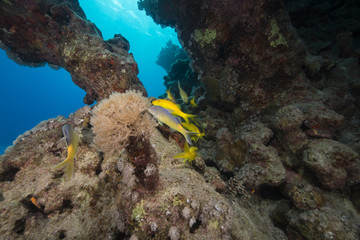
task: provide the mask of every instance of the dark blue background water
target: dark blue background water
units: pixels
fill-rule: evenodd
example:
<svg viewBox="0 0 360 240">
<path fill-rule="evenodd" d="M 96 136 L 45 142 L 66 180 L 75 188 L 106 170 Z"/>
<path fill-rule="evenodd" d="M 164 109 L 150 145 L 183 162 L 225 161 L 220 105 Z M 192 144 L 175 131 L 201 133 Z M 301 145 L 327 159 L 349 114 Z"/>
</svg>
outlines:
<svg viewBox="0 0 360 240">
<path fill-rule="evenodd" d="M 63 69 L 57 70 L 46 67 L 33 68 L 19 65 L 7 58 L 4 50 L 0 49 L 0 101 L 2 105 L 0 120 L 0 154 L 21 134 L 37 125 L 40 121 L 62 115 L 67 116 L 84 105 L 82 100 L 85 95 L 84 91 L 75 85 L 71 80 L 70 74 Z M 140 72 L 138 76 L 144 85 L 149 95 L 156 97 L 164 93 L 163 78 L 165 71 L 155 63 L 158 54 L 169 39 L 178 44 L 176 34 L 173 29 L 168 28 L 164 29 L 154 23 L 152 19 L 137 9 L 137 0 L 79 0 L 80 4 L 89 20 L 95 23 L 102 32 L 104 39 L 112 38 L 114 34 L 121 33 L 130 43 L 130 49 L 139 67 Z"/>
</svg>

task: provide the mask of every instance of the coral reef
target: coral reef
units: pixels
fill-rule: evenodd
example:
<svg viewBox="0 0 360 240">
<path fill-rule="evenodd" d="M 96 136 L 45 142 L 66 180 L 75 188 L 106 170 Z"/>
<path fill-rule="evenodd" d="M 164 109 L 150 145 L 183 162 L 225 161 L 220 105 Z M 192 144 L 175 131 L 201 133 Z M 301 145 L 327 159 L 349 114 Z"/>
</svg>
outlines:
<svg viewBox="0 0 360 240">
<path fill-rule="evenodd" d="M 216 167 L 228 187 L 226 192 L 243 199 L 252 198 L 249 193 L 259 194 L 262 204 L 267 198 L 271 200 L 273 223 L 284 231 L 289 239 L 356 239 L 359 234 L 359 218 L 355 211 L 359 209 L 359 118 L 359 48 L 359 4 L 353 1 L 290 1 L 245 1 L 183 1 L 174 7 L 174 1 L 141 0 L 138 5 L 159 24 L 175 27 L 182 45 L 186 51 L 206 91 L 206 109 L 201 109 L 198 115 L 206 134 L 207 138 L 199 142 L 199 152 L 207 165 Z M 343 200 L 346 204 L 341 206 Z"/>
<path fill-rule="evenodd" d="M 181 43 L 189 55 L 189 60 L 177 60 L 172 64 L 168 77 L 169 88 L 178 79 L 189 94 L 195 84 L 203 84 L 207 96 L 202 106 L 192 110 L 199 127 L 205 131 L 205 137 L 197 141 L 198 154 L 191 165 L 175 158 L 176 154 L 183 152 L 183 138 L 166 127 L 152 125 L 148 114 L 144 111 L 150 102 L 138 92 L 117 93 L 97 104 L 91 112 L 90 107 L 83 108 L 67 118 L 61 117 L 45 121 L 18 138 L 0 159 L 0 235 L 7 239 L 264 239 L 297 239 L 302 240 L 325 239 L 341 239 L 358 240 L 360 233 L 360 142 L 359 81 L 360 77 L 358 15 L 343 12 L 357 13 L 360 8 L 356 1 L 283 1 L 261 1 L 143 0 L 138 3 L 157 23 L 176 27 Z M 81 137 L 74 178 L 66 182 L 62 171 L 56 171 L 52 168 L 65 157 L 67 151 L 58 144 L 63 124 L 71 124 Z M 126 87 L 120 91 L 110 78 L 100 78 L 98 84 L 110 87 L 98 99 L 105 98 L 110 91 L 125 92 Z M 125 51 L 129 44 L 119 36 L 111 42 Z M 200 77 L 189 78 L 189 86 L 183 81 L 191 70 L 192 66 Z M 11 5 L 8 1 L 3 1 L 1 11 L 8 13 Z M 82 10 L 74 8 L 80 15 L 71 19 L 80 19 Z M 31 9 L 47 9 L 36 4 Z M 124 75 L 131 78 L 133 73 L 125 71 Z M 352 23 L 343 31 L 344 22 Z M 77 6 L 74 0 L 68 6 Z M 99 68 L 97 74 L 106 74 Z M 30 9 L 26 4 L 22 9 Z"/>
<path fill-rule="evenodd" d="M 190 59 L 181 60 L 179 59 L 172 63 L 170 71 L 167 76 L 164 76 L 164 84 L 167 89 L 170 89 L 173 95 L 177 99 L 181 99 L 181 98 L 178 86 L 178 82 L 180 82 L 181 88 L 190 96 L 196 96 L 197 100 L 202 92 L 203 93 L 201 85 L 197 78 L 198 77 L 197 73 L 192 70 L 190 66 Z"/>
<path fill-rule="evenodd" d="M 94 137 L 93 141 L 96 147 L 100 151 L 107 152 L 122 151 L 129 143 L 130 137 L 144 137 L 146 138 L 149 133 L 156 125 L 155 121 L 150 118 L 150 115 L 145 112 L 150 107 L 150 102 L 138 92 L 130 91 L 123 93 L 113 93 L 109 98 L 102 101 L 96 106 L 92 112 L 91 124 L 93 127 L 93 131 Z"/>
<path fill-rule="evenodd" d="M 138 67 L 132 55 L 128 53 L 129 47 L 128 41 L 119 34 L 106 41 L 102 37 L 100 30 L 87 19 L 77 0 L 58 1 L 54 0 L 31 0 L 26 2 L 20 1 L 0 1 L 0 47 L 5 50 L 10 58 L 23 65 L 40 66 L 46 63 L 64 68 L 71 74 L 73 82 L 86 91 L 84 102 L 89 104 L 107 97 L 114 91 L 123 92 L 128 89 L 134 89 L 147 93 L 137 77 Z"/>
<path fill-rule="evenodd" d="M 307 47 L 311 54 L 318 55 L 319 53 L 330 54 L 335 54 L 345 58 L 358 54 L 359 54 L 360 41 L 359 30 L 360 12 L 359 7 L 359 3 L 355 1 L 348 1 L 342 2 L 321 0 L 319 1 L 302 1 L 300 5 L 298 1 L 290 0 L 283 1 L 284 2 L 292 20 L 292 24 L 297 28 L 298 33 L 306 43 Z M 318 41 L 313 41 L 314 38 Z"/>
<path fill-rule="evenodd" d="M 248 239 L 285 239 L 284 235 L 272 225 L 269 217 L 263 217 L 260 209 L 254 207 L 254 203 L 234 199 L 238 204 L 233 203 L 216 191 L 225 188 L 217 172 L 210 168 L 204 172 L 213 172 L 210 177 L 197 172 L 186 164 L 173 159 L 173 154 L 181 150 L 174 140 L 167 140 L 155 129 L 148 137 L 150 145 L 146 147 L 144 142 L 136 140 L 137 147 L 133 147 L 135 143 L 130 143 L 126 150 L 120 153 L 101 153 L 91 146 L 91 129 L 89 124 L 76 124 L 80 118 L 74 114 L 68 118 L 60 117 L 42 123 L 19 141 L 1 157 L 1 210 L 0 218 L 3 223 L 0 228 L 1 236 L 7 239 L 75 239 L 79 238 L 96 239 L 151 239 L 164 239 L 168 236 L 172 239 L 204 239 L 228 239 L 246 235 Z M 65 180 L 62 172 L 53 170 L 54 165 L 63 159 L 67 150 L 58 146 L 58 140 L 61 136 L 61 126 L 66 123 L 73 125 L 83 141 L 78 148 L 75 177 L 70 181 Z M 141 168 L 145 164 L 140 159 L 133 158 L 135 151 L 139 158 L 139 150 L 148 148 L 154 149 L 146 159 L 157 159 Z M 213 179 L 213 184 L 208 184 L 204 179 Z M 272 237 L 264 232 L 269 232 L 281 237 Z M 31 198 L 36 199 L 37 206 L 31 202 Z M 88 113 L 82 118 L 87 119 Z M 152 179 L 156 184 L 149 183 Z M 158 177 L 150 179 L 154 175 Z M 264 231 L 260 231 L 259 225 Z M 202 161 L 200 157 L 197 161 Z"/>
<path fill-rule="evenodd" d="M 162 67 L 167 71 L 165 72 L 170 72 L 171 66 L 177 60 L 184 60 L 188 59 L 187 55 L 183 48 L 181 48 L 173 43 L 170 39 L 166 44 L 166 46 L 162 48 L 157 58 L 156 64 L 157 64 Z"/>
<path fill-rule="evenodd" d="M 304 152 L 303 159 L 304 165 L 310 169 L 310 170 L 315 172 L 315 175 L 324 187 L 331 189 L 340 189 L 345 187 L 345 185 L 353 185 L 360 182 L 360 160 L 358 154 L 349 147 L 336 141 L 325 139 L 321 139 L 319 140 L 313 140 L 308 143 L 308 149 Z"/>
<path fill-rule="evenodd" d="M 210 1 L 212 2 L 186 0 L 179 4 L 174 1 L 141 0 L 139 4 L 140 9 L 144 9 L 148 15 L 152 16 L 155 22 L 164 25 L 173 27 L 177 30 L 180 42 L 192 60 L 193 69 L 200 74 L 200 80 L 207 91 L 209 100 L 232 110 L 235 106 L 243 103 L 249 105 L 250 110 L 255 111 L 278 100 L 277 93 L 291 88 L 297 82 L 293 81 L 302 71 L 302 67 L 306 53 L 305 49 L 291 25 L 290 20 L 284 7 L 280 1 L 263 1 L 259 3 L 255 1 L 240 1 L 233 0 L 224 2 Z"/>
<path fill-rule="evenodd" d="M 204 93 L 204 91 L 201 83 L 198 79 L 198 73 L 192 69 L 190 61 L 184 49 L 180 48 L 176 45 L 169 41 L 166 46 L 166 47 L 162 49 L 158 56 L 157 64 L 163 67 L 168 73 L 168 75 L 164 76 L 164 84 L 167 90 L 169 90 L 176 99 L 181 99 L 178 87 L 178 81 L 183 89 L 189 96 L 194 96 L 197 101 Z M 164 94 L 159 97 L 165 98 L 167 94 Z"/>
</svg>

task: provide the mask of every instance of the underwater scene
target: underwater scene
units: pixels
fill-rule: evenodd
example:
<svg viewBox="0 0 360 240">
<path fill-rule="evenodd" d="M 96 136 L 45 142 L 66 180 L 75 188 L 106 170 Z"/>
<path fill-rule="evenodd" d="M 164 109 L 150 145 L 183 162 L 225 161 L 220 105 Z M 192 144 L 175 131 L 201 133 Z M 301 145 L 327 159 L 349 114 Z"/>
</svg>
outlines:
<svg viewBox="0 0 360 240">
<path fill-rule="evenodd" d="M 230 0 L 224 1 L 174 0 L 0 0 L 0 97 L 3 109 L 0 120 L 0 239 L 78 239 L 139 240 L 146 239 L 173 240 L 188 239 L 233 240 L 360 240 L 360 1 L 318 0 Z"/>
</svg>

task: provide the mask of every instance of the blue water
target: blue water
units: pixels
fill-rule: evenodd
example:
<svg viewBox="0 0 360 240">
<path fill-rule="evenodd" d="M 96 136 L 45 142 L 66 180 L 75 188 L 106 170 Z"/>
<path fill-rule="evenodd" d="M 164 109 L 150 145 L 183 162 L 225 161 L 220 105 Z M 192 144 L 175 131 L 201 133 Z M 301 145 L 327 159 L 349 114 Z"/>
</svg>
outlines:
<svg viewBox="0 0 360 240">
<path fill-rule="evenodd" d="M 67 116 L 84 105 L 82 100 L 86 93 L 73 83 L 69 73 L 63 69 L 55 70 L 47 67 L 32 68 L 18 65 L 7 57 L 5 51 L 0 48 L 0 69 L 1 73 L 0 84 L 0 100 L 2 107 L 0 118 L 0 154 L 21 134 L 37 125 L 40 121 L 62 115 Z M 134 56 L 140 71 L 138 77 L 144 85 L 149 96 L 158 96 L 164 93 L 163 76 L 167 73 L 155 63 L 161 49 L 170 38 L 173 43 L 178 44 L 176 33 L 170 28 L 162 28 L 154 23 L 152 19 L 137 9 L 137 0 L 79 0 L 80 4 L 89 20 L 93 22 L 102 32 L 104 39 L 108 39 L 119 33 L 123 35 L 130 43 L 130 51 Z"/>
</svg>

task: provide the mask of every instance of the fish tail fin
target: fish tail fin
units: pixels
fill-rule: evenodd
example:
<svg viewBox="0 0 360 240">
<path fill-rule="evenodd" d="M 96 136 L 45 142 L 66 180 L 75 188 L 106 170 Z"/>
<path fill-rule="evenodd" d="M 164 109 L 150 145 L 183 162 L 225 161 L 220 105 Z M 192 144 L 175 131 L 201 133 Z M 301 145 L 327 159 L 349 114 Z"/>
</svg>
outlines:
<svg viewBox="0 0 360 240">
<path fill-rule="evenodd" d="M 59 164 L 54 167 L 54 169 L 62 169 L 63 168 L 68 164 L 69 158 L 67 158 Z"/>
<path fill-rule="evenodd" d="M 189 145 L 193 145 L 191 138 L 192 137 L 197 136 L 197 133 L 196 132 L 192 132 L 186 131 L 187 132 L 183 132 L 185 133 L 183 134 L 186 140 Z"/>
<path fill-rule="evenodd" d="M 191 136 L 192 141 L 195 143 L 198 143 L 196 142 L 200 139 L 199 138 L 198 136 Z"/>
<path fill-rule="evenodd" d="M 66 167 L 66 172 L 68 179 L 71 179 L 73 177 L 74 171 L 74 159 L 71 159 L 68 163 Z"/>
<path fill-rule="evenodd" d="M 184 136 L 188 144 L 191 145 L 193 144 L 191 139 L 191 135 L 190 132 L 186 132 L 185 131 Z"/>
<path fill-rule="evenodd" d="M 189 118 L 194 119 L 192 118 L 196 117 L 196 115 L 188 114 L 185 113 L 183 117 L 186 123 L 189 123 Z"/>
<path fill-rule="evenodd" d="M 66 167 L 66 173 L 68 178 L 71 179 L 72 175 L 73 177 L 74 169 L 74 159 L 72 158 L 67 157 L 64 161 L 54 167 L 54 169 L 62 169 Z"/>
</svg>

